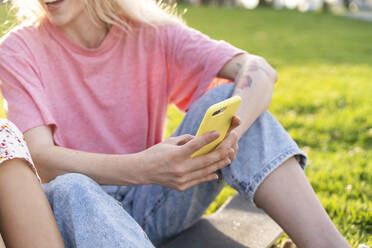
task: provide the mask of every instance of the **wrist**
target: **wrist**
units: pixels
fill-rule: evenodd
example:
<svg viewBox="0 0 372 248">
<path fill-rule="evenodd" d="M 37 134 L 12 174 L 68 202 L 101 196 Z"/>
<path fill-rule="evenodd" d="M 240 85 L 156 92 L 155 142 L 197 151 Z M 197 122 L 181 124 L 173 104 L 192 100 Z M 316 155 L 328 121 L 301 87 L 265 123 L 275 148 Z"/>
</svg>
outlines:
<svg viewBox="0 0 372 248">
<path fill-rule="evenodd" d="M 141 175 L 141 171 L 138 165 L 139 165 L 138 159 L 139 159 L 137 154 L 126 154 L 124 155 L 107 155 L 111 157 L 106 161 L 105 166 L 100 166 L 100 171 L 98 172 L 102 178 L 106 179 L 105 181 L 101 181 L 100 184 L 109 185 L 138 185 L 142 184 Z"/>
<path fill-rule="evenodd" d="M 133 154 L 131 154 L 133 157 L 133 175 L 136 179 L 135 180 L 135 184 L 137 185 L 141 185 L 150 184 L 149 180 L 147 178 L 147 173 L 148 163 L 146 157 L 145 151 L 144 151 Z"/>
</svg>

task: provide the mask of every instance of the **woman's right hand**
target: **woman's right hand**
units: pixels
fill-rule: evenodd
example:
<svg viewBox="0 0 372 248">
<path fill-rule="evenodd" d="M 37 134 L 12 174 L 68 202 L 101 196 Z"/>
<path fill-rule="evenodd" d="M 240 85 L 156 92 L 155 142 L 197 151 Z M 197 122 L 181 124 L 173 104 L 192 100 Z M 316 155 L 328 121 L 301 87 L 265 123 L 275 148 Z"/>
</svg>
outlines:
<svg viewBox="0 0 372 248">
<path fill-rule="evenodd" d="M 226 137 L 216 149 L 208 154 L 190 159 L 190 155 L 205 145 L 215 140 L 219 135 L 210 133 L 197 137 L 189 135 L 184 135 L 177 137 L 172 137 L 139 153 L 121 155 L 93 153 L 70 149 L 54 145 L 53 140 L 52 131 L 49 126 L 42 126 L 31 129 L 25 133 L 25 137 L 36 165 L 44 182 L 48 182 L 60 175 L 68 173 L 79 173 L 87 175 L 101 185 L 132 185 L 157 184 L 182 191 L 199 183 L 217 179 L 216 171 L 233 161 L 238 148 L 237 143 L 237 136 L 235 129 L 239 122 L 233 120 L 229 131 Z"/>
<path fill-rule="evenodd" d="M 141 169 L 141 184 L 156 184 L 175 189 L 179 191 L 183 191 L 197 184 L 214 180 L 219 178 L 215 172 L 231 163 L 231 159 L 235 157 L 235 148 L 237 140 L 237 135 L 228 135 L 223 141 L 225 145 L 216 149 L 208 154 L 190 158 L 190 155 L 219 137 L 218 132 L 210 132 L 201 136 L 195 137 L 191 135 L 184 135 L 176 137 L 171 137 L 164 141 L 140 153 Z"/>
</svg>

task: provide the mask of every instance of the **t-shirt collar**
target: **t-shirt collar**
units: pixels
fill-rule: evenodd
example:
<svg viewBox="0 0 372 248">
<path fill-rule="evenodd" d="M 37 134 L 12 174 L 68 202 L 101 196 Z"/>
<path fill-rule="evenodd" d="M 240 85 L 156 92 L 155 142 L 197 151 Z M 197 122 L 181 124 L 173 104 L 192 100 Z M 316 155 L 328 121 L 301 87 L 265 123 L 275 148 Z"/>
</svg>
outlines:
<svg viewBox="0 0 372 248">
<path fill-rule="evenodd" d="M 120 28 L 115 25 L 112 25 L 108 33 L 99 47 L 95 48 L 87 48 L 80 45 L 75 42 L 69 37 L 60 29 L 56 26 L 51 23 L 47 18 L 42 24 L 46 27 L 48 33 L 64 47 L 78 53 L 89 56 L 95 56 L 101 54 L 105 52 L 113 46 L 119 39 L 122 34 Z"/>
</svg>

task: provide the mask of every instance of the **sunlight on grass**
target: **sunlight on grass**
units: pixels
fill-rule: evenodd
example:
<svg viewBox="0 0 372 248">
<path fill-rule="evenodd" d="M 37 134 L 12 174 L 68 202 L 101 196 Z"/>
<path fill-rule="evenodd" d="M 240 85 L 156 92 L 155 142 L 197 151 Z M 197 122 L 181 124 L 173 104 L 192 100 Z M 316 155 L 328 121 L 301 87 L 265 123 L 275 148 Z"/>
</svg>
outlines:
<svg viewBox="0 0 372 248">
<path fill-rule="evenodd" d="M 372 161 L 372 99 L 370 95 L 372 91 L 372 42 L 372 24 L 318 13 L 299 13 L 285 10 L 279 11 L 265 8 L 252 11 L 237 9 L 198 8 L 188 7 L 189 11 L 185 18 L 189 24 L 216 39 L 223 39 L 250 52 L 263 56 L 278 69 L 279 81 L 276 85 L 270 111 L 274 114 L 300 146 L 308 153 L 310 159 L 306 173 L 323 205 L 337 226 L 353 247 L 361 243 L 372 245 Z M 212 213 L 230 196 L 236 193 L 232 188 L 226 187 L 206 213 Z M 168 133 L 175 129 L 183 116 L 172 106 L 169 112 L 170 125 L 168 127 Z"/>
<path fill-rule="evenodd" d="M 326 210 L 347 240 L 355 247 L 360 243 L 372 245 L 372 161 L 372 99 L 371 95 L 372 89 L 372 23 L 338 17 L 330 14 L 314 13 L 299 13 L 294 11 L 260 8 L 252 11 L 241 9 L 205 7 L 197 8 L 187 6 L 189 12 L 184 16 L 189 25 L 198 29 L 216 39 L 223 39 L 249 52 L 263 56 L 278 70 L 279 76 L 270 110 L 274 114 L 300 146 L 308 153 L 310 160 L 306 173 Z M 168 115 L 167 136 L 181 123 L 182 114 L 171 106 Z M 226 187 L 207 212 L 213 213 L 227 198 L 236 193 L 231 187 Z M 3 6 L 0 10 L 0 22 L 9 19 Z M 2 26 L 2 32 L 8 27 Z"/>
</svg>

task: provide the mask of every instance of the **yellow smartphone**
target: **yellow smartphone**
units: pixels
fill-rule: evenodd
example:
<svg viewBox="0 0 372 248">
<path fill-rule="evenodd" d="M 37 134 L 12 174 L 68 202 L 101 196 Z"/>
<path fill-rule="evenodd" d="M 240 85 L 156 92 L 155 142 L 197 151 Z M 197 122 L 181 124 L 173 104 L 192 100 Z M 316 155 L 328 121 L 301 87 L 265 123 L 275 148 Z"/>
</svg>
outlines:
<svg viewBox="0 0 372 248">
<path fill-rule="evenodd" d="M 206 145 L 191 155 L 191 158 L 202 155 L 206 154 L 214 149 L 225 137 L 231 125 L 231 121 L 237 110 L 242 100 L 240 96 L 234 96 L 230 98 L 215 104 L 208 108 L 201 123 L 197 132 L 196 136 L 200 136 L 208 132 L 213 131 L 218 131 L 220 135 L 217 139 L 210 143 Z"/>
</svg>

